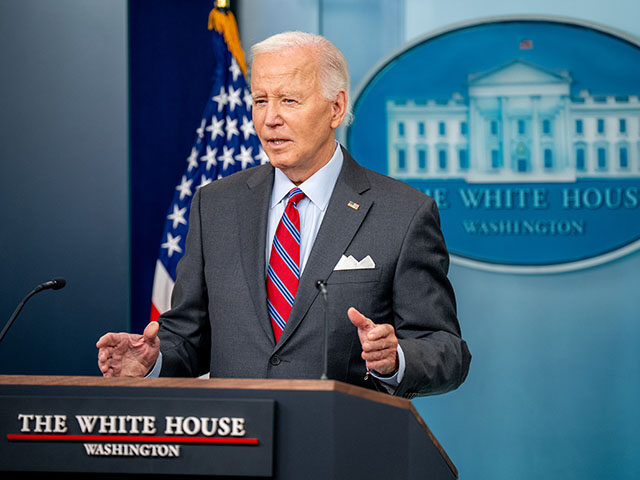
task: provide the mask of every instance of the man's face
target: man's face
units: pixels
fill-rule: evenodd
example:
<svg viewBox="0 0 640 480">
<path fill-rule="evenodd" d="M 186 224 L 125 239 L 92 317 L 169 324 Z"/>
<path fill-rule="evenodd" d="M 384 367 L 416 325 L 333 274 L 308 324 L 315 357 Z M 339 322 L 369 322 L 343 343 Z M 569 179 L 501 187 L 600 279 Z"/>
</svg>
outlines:
<svg viewBox="0 0 640 480">
<path fill-rule="evenodd" d="M 335 142 L 334 133 L 344 117 L 346 102 L 346 94 L 342 91 L 335 100 L 328 100 L 322 96 L 322 88 L 318 79 L 316 57 L 314 51 L 308 48 L 293 48 L 278 51 L 259 54 L 253 62 L 251 77 L 251 85 L 253 100 L 253 122 L 263 147 L 273 166 L 280 169 L 296 184 L 300 184 L 327 163 L 333 154 Z"/>
</svg>

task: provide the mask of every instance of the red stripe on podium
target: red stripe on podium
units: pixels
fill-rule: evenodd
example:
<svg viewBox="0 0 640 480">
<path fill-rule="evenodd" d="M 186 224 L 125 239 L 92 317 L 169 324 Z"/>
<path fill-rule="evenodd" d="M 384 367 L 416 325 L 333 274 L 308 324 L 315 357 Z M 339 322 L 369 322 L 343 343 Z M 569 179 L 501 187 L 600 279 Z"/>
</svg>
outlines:
<svg viewBox="0 0 640 480">
<path fill-rule="evenodd" d="M 257 438 L 214 437 L 156 436 L 104 435 L 71 435 L 49 434 L 7 434 L 7 440 L 28 441 L 83 441 L 106 442 L 136 442 L 159 443 L 194 443 L 217 444 L 233 444 L 256 445 L 260 442 Z"/>
</svg>

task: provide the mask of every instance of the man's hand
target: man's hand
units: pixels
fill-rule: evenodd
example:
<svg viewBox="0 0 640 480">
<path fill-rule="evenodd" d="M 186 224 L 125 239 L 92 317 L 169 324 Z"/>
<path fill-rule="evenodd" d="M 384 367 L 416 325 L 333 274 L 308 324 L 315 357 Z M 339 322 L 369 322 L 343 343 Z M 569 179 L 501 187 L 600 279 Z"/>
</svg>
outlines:
<svg viewBox="0 0 640 480">
<path fill-rule="evenodd" d="M 99 350 L 98 357 L 98 365 L 104 377 L 128 376 L 133 377 L 143 377 L 152 369 L 159 355 L 160 341 L 157 335 L 159 327 L 158 322 L 154 321 L 148 324 L 142 335 L 125 333 L 107 333 L 100 338 L 96 345 Z"/>
<path fill-rule="evenodd" d="M 398 369 L 398 360 L 397 351 L 398 341 L 393 326 L 389 324 L 376 324 L 368 318 L 363 315 L 356 309 L 352 307 L 348 310 L 347 314 L 351 322 L 358 330 L 358 334 L 362 349 L 362 357 L 366 362 L 367 369 L 374 370 L 381 375 L 386 376 L 394 374 Z"/>
</svg>

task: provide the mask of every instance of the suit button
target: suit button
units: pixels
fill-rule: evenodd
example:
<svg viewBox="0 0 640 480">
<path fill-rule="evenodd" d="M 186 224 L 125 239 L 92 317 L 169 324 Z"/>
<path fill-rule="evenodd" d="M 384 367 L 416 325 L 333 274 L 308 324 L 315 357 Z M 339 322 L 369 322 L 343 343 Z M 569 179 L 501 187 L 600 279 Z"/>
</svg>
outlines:
<svg viewBox="0 0 640 480">
<path fill-rule="evenodd" d="M 281 358 L 276 354 L 270 358 L 269 362 L 272 366 L 276 366 L 280 364 L 281 362 Z"/>
</svg>

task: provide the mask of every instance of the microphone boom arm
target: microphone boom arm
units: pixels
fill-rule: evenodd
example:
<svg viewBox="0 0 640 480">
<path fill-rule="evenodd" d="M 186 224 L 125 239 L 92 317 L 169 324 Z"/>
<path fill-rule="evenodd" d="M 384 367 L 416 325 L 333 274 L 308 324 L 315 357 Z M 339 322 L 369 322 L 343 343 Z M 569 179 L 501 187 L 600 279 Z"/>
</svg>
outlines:
<svg viewBox="0 0 640 480">
<path fill-rule="evenodd" d="M 34 295 L 38 293 L 43 290 L 50 289 L 58 290 L 62 288 L 66 285 L 66 281 L 61 278 L 56 278 L 52 280 L 41 284 L 36 287 L 24 297 L 0 333 L 0 343 L 4 337 L 15 320 L 28 300 Z"/>
</svg>

